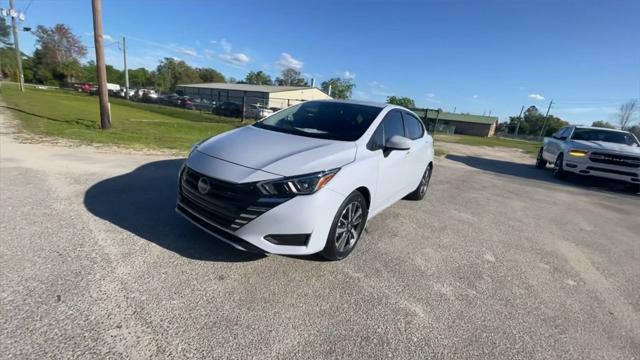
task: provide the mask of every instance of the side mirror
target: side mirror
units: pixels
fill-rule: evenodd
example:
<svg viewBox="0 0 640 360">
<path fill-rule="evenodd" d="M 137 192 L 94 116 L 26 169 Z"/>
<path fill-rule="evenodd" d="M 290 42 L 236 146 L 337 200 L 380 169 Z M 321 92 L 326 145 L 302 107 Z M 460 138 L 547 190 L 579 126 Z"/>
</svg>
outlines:
<svg viewBox="0 0 640 360">
<path fill-rule="evenodd" d="M 386 143 L 385 148 L 391 150 L 409 150 L 411 147 L 411 140 L 405 137 L 397 135 L 395 135 L 390 138 L 388 142 Z"/>
</svg>

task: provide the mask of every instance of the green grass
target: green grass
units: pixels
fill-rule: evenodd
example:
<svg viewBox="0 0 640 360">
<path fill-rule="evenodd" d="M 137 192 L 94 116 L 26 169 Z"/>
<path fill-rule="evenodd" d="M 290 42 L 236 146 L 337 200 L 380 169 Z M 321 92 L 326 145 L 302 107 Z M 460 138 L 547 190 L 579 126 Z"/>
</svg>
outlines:
<svg viewBox="0 0 640 360">
<path fill-rule="evenodd" d="M 239 120 L 226 118 L 204 113 L 158 105 L 134 103 L 118 99 L 111 99 L 112 130 L 100 130 L 98 97 L 53 89 L 48 90 L 29 88 L 22 95 L 18 90 L 16 85 L 4 83 L 1 89 L 1 98 L 19 120 L 23 129 L 34 134 L 65 138 L 88 143 L 110 144 L 137 149 L 166 149 L 182 153 L 188 151 L 191 145 L 201 139 L 241 126 Z"/>
<path fill-rule="evenodd" d="M 454 135 L 436 134 L 435 141 L 454 143 L 475 146 L 504 147 L 520 149 L 527 153 L 535 156 L 540 148 L 541 143 L 532 141 L 517 140 L 494 137 L 487 138 L 464 135 Z"/>
</svg>

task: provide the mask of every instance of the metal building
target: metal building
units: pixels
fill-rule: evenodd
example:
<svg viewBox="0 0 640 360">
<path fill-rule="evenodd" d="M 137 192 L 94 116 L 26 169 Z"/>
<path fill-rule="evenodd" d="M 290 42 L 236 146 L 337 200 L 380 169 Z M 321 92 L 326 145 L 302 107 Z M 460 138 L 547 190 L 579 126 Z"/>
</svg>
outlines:
<svg viewBox="0 0 640 360">
<path fill-rule="evenodd" d="M 259 104 L 269 108 L 274 108 L 281 109 L 307 100 L 326 99 L 330 99 L 329 96 L 317 88 L 310 87 L 279 86 L 225 83 L 200 83 L 194 84 L 177 85 L 176 90 L 181 92 L 186 96 L 196 99 L 200 99 L 217 102 L 215 103 L 231 102 L 248 105 Z"/>
</svg>

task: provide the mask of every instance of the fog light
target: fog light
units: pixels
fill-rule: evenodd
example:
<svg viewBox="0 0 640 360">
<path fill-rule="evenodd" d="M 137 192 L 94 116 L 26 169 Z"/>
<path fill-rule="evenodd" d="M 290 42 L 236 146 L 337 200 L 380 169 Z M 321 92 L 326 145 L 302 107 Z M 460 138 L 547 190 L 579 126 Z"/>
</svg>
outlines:
<svg viewBox="0 0 640 360">
<path fill-rule="evenodd" d="M 268 241 L 274 244 L 279 245 L 302 246 L 306 246 L 309 240 L 310 234 L 282 234 L 278 235 L 268 235 L 263 238 Z"/>
</svg>

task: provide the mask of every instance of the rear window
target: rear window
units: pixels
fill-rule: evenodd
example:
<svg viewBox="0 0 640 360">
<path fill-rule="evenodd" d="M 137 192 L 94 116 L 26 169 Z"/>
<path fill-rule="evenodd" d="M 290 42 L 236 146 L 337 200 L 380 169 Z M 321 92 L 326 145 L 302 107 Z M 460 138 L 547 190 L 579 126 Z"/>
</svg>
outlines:
<svg viewBox="0 0 640 360">
<path fill-rule="evenodd" d="M 361 137 L 381 111 L 379 107 L 355 104 L 324 101 L 311 101 L 292 106 L 253 125 L 257 127 L 275 131 L 311 137 L 345 141 L 354 141 Z"/>
</svg>

